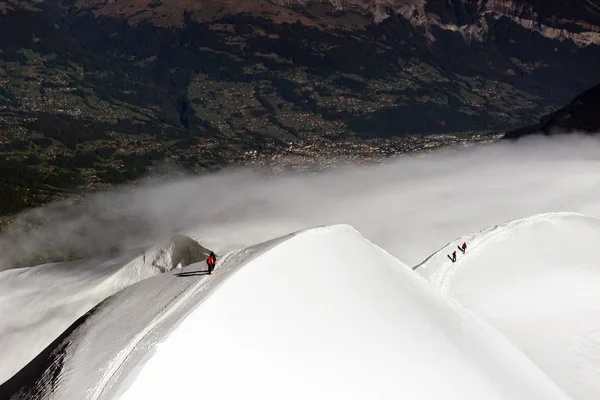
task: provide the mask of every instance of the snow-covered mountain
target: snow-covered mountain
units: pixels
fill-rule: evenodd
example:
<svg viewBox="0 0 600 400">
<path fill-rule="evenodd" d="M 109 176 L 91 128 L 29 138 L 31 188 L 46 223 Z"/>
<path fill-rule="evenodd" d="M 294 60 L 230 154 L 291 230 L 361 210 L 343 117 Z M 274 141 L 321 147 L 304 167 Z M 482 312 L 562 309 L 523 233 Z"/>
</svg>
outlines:
<svg viewBox="0 0 600 400">
<path fill-rule="evenodd" d="M 204 275 L 204 262 L 170 270 L 132 285 L 107 298 L 71 326 L 31 362 L 0 387 L 0 399 L 52 399 L 279 398 L 544 399 L 591 399 L 599 397 L 600 355 L 595 333 L 600 330 L 597 266 L 600 220 L 573 213 L 552 213 L 506 223 L 460 238 L 412 269 L 366 239 L 347 224 L 311 229 L 223 255 L 213 276 Z M 446 256 L 465 240 L 469 246 L 454 264 Z"/>
<path fill-rule="evenodd" d="M 97 399 L 112 398 L 196 398 L 200 393 L 207 398 L 313 398 L 321 396 L 352 398 L 394 398 L 503 399 L 567 399 L 565 393 L 515 346 L 493 327 L 435 289 L 408 267 L 365 239 L 348 225 L 339 225 L 310 230 L 226 255 L 219 263 L 214 276 L 169 272 L 131 286 L 104 302 L 83 318 L 24 369 L 1 387 L 1 398 Z M 189 266 L 192 271 L 202 266 Z"/>
<path fill-rule="evenodd" d="M 4 382 L 27 364 L 72 324 L 76 320 L 100 302 L 120 290 L 149 277 L 205 259 L 209 252 L 192 239 L 181 235 L 176 235 L 166 241 L 148 249 L 128 252 L 117 256 L 111 255 L 65 263 L 49 264 L 29 268 L 13 269 L 0 272 L 0 360 L 0 383 Z"/>
<path fill-rule="evenodd" d="M 438 252 L 417 268 L 417 272 L 429 280 L 433 285 L 497 327 L 551 378 L 556 382 L 574 399 L 600 399 L 600 263 L 600 220 L 574 213 L 556 213 L 539 215 L 506 223 L 460 239 Z M 465 240 L 470 246 L 463 257 L 455 247 Z M 457 250 L 458 260 L 453 264 L 445 255 Z"/>
</svg>

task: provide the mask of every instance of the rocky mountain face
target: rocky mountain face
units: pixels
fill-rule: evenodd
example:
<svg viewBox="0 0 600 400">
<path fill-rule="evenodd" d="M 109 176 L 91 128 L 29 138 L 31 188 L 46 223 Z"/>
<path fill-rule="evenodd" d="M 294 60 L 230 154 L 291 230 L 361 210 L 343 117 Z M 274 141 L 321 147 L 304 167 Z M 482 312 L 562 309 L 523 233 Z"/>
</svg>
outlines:
<svg viewBox="0 0 600 400">
<path fill-rule="evenodd" d="M 367 20 L 355 18 L 355 27 L 371 22 L 378 23 L 394 15 L 400 15 L 415 27 L 422 27 L 428 30 L 435 27 L 454 32 L 460 32 L 466 40 L 485 41 L 489 34 L 489 22 L 506 18 L 527 29 L 549 39 L 570 40 L 581 46 L 600 43 L 600 0 L 576 0 L 572 1 L 554 0 L 545 1 L 537 0 L 274 0 L 268 1 L 216 0 L 200 1 L 154 0 L 147 4 L 130 0 L 124 8 L 123 1 L 105 0 L 77 0 L 75 6 L 80 10 L 91 10 L 99 15 L 126 16 L 135 21 L 150 21 L 158 25 L 182 23 L 187 12 L 202 20 L 209 20 L 225 15 L 244 13 L 269 17 L 282 22 L 289 22 L 300 16 L 303 23 L 309 23 L 311 18 L 306 19 L 305 9 L 321 7 L 329 9 L 332 15 L 353 12 L 367 16 Z M 321 15 L 316 24 L 324 26 L 340 26 L 339 22 Z M 295 10 L 291 15 L 286 10 Z"/>
<path fill-rule="evenodd" d="M 456 30 L 462 32 L 465 39 L 482 41 L 486 39 L 489 32 L 488 20 L 495 21 L 506 18 L 523 27 L 548 39 L 565 40 L 570 40 L 580 46 L 586 46 L 592 44 L 600 44 L 600 2 L 594 2 L 585 0 L 568 2 L 560 1 L 537 1 L 487 0 L 459 1 L 447 2 L 446 12 L 447 22 L 431 20 L 431 24 L 439 24 L 443 29 Z M 451 2 L 453 7 L 448 7 Z M 433 5 L 433 1 L 428 5 Z"/>
<path fill-rule="evenodd" d="M 571 133 L 581 133 L 600 134 L 600 84 L 593 88 L 576 97 L 572 102 L 565 107 L 541 118 L 539 123 L 531 126 L 519 129 L 506 133 L 504 139 L 517 139 L 526 136 L 536 134 L 546 134 L 544 135 Z"/>
<path fill-rule="evenodd" d="M 401 15 L 409 21 L 413 26 L 430 28 L 436 26 L 442 29 L 461 33 L 466 40 L 485 41 L 489 32 L 488 18 L 495 20 L 507 18 L 520 25 L 549 39 L 571 40 L 582 46 L 600 43 L 600 1 L 575 1 L 491 0 L 387 0 L 376 1 L 346 0 L 339 1 L 329 0 L 330 4 L 338 11 L 357 9 L 371 14 L 375 22 L 380 22 L 394 14 Z M 308 2 L 288 0 L 288 4 L 308 5 Z"/>
<path fill-rule="evenodd" d="M 302 141 L 356 142 L 394 137 L 439 134 L 465 135 L 506 131 L 537 121 L 600 81 L 599 0 L 370 0 L 301 1 L 293 0 L 0 0 L 0 188 L 9 200 L 6 212 L 53 198 L 58 193 L 105 187 L 135 179 L 166 160 L 193 170 L 212 169 L 245 159 L 247 153 L 274 153 Z"/>
</svg>

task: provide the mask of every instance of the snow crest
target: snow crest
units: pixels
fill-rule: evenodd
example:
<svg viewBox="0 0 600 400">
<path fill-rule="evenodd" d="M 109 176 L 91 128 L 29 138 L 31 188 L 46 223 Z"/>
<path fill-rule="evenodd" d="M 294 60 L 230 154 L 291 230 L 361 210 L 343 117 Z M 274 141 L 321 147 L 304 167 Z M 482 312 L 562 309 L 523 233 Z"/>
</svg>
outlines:
<svg viewBox="0 0 600 400">
<path fill-rule="evenodd" d="M 458 239 L 416 267 L 416 271 L 431 282 L 434 286 L 498 328 L 573 398 L 587 400 L 600 399 L 600 290 L 600 245 L 600 220 L 575 213 L 548 213 L 510 222 Z M 458 259 L 454 264 L 445 256 L 465 240 L 469 246 L 465 255 L 457 251 Z"/>
<path fill-rule="evenodd" d="M 133 285 L 104 301 L 0 389 L 1 398 L 92 399 L 194 399 L 200 396 L 213 399 L 250 398 L 273 399 L 339 398 L 490 399 L 567 399 L 562 390 L 496 329 L 435 289 L 408 267 L 369 242 L 349 225 L 337 225 L 308 230 L 230 254 L 220 260 L 213 276 L 203 275 L 201 263 L 160 275 Z"/>
<path fill-rule="evenodd" d="M 557 386 L 496 330 L 439 293 L 408 267 L 370 243 L 348 225 L 337 225 L 303 232 L 281 243 L 248 263 L 194 309 L 164 341 L 157 346 L 153 355 L 139 370 L 135 379 L 124 388 L 122 399 L 165 398 L 192 399 L 200 395 L 213 399 L 250 398 L 275 399 L 337 398 L 358 399 L 370 398 L 521 399 L 567 399 Z M 197 383 L 199 370 L 205 378 L 199 388 Z M 177 381 L 176 386 L 163 384 Z"/>
<path fill-rule="evenodd" d="M 0 383 L 4 382 L 27 364 L 63 332 L 75 321 L 107 297 L 135 283 L 164 272 L 207 258 L 208 251 L 191 238 L 180 235 L 175 236 L 147 250 L 130 252 L 123 254 L 79 260 L 65 263 L 49 264 L 33 267 L 0 271 L 0 355 Z"/>
</svg>

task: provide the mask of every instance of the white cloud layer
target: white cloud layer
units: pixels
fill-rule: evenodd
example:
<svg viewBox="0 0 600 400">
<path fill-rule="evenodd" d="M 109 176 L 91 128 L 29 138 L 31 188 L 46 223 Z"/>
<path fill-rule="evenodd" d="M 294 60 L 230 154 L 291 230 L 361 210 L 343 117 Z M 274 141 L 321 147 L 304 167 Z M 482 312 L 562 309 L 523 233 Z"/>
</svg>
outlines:
<svg viewBox="0 0 600 400">
<path fill-rule="evenodd" d="M 14 267 L 15 260 L 41 252 L 62 254 L 66 247 L 77 253 L 91 254 L 152 243 L 175 232 L 183 231 L 191 234 L 203 244 L 220 252 L 256 243 L 297 230 L 324 224 L 350 223 L 365 236 L 404 262 L 413 265 L 458 236 L 504 221 L 543 212 L 572 211 L 600 217 L 600 138 L 570 135 L 551 137 L 533 137 L 513 142 L 438 151 L 426 156 L 403 156 L 382 166 L 346 168 L 319 174 L 292 174 L 275 178 L 256 172 L 227 171 L 217 174 L 174 179 L 169 182 L 153 182 L 133 191 L 114 191 L 91 196 L 78 206 L 50 205 L 25 214 L 23 218 L 44 219 L 46 223 L 26 235 L 4 235 L 0 240 L 0 269 Z"/>
</svg>

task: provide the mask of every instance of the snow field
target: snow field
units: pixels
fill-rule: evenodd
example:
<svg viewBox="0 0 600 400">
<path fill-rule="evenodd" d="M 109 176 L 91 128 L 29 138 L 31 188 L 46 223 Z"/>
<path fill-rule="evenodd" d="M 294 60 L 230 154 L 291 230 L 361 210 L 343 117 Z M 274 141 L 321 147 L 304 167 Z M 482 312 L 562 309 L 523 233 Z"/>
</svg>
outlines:
<svg viewBox="0 0 600 400">
<path fill-rule="evenodd" d="M 499 329 L 550 377 L 556 382 L 574 399 L 589 400 L 600 398 L 600 289 L 600 220 L 573 213 L 553 213 L 538 215 L 489 228 L 478 234 L 459 239 L 428 259 L 417 271 L 435 286 Z M 444 256 L 465 239 L 469 242 L 470 246 L 465 255 L 460 255 L 454 265 Z"/>
<path fill-rule="evenodd" d="M 79 260 L 73 262 L 41 265 L 36 267 L 7 270 L 0 272 L 0 354 L 0 384 L 8 379 L 28 363 L 80 317 L 107 297 L 137 282 L 205 257 L 206 250 L 193 240 L 180 235 L 176 236 L 147 250 L 133 251 L 123 254 Z"/>
<path fill-rule="evenodd" d="M 431 287 L 409 268 L 367 241 L 349 226 L 342 225 L 306 231 L 282 243 L 249 263 L 230 278 L 180 323 L 178 327 L 157 346 L 154 354 L 143 366 L 121 399 L 196 398 L 200 396 L 213 399 L 397 398 L 426 399 L 567 399 L 561 390 L 493 328 L 474 317 Z"/>
</svg>

